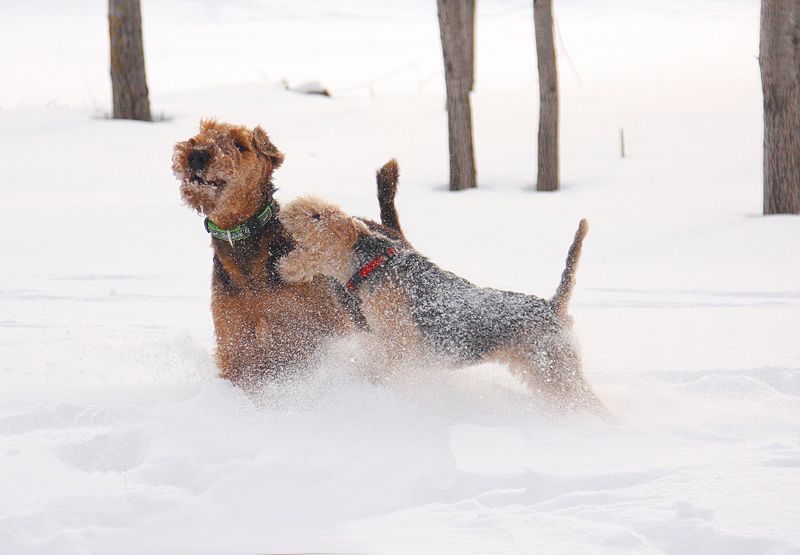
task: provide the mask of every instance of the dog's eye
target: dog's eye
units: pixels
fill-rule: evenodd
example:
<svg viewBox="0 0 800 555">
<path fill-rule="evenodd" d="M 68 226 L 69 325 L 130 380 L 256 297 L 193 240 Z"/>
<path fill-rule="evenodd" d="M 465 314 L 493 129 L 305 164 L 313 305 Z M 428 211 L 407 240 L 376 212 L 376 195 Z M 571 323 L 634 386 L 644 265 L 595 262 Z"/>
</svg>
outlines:
<svg viewBox="0 0 800 555">
<path fill-rule="evenodd" d="M 242 153 L 246 152 L 248 149 L 241 143 L 237 141 L 237 142 L 234 143 L 236 148 Z"/>
<path fill-rule="evenodd" d="M 317 213 L 311 215 L 311 218 L 316 221 L 320 221 L 321 219 L 321 214 Z"/>
</svg>

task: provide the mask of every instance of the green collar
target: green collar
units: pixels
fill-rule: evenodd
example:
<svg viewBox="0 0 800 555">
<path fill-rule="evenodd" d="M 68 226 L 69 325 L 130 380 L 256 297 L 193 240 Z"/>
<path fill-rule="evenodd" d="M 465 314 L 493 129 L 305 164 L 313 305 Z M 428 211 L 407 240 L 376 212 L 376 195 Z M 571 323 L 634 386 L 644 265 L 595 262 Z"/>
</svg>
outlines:
<svg viewBox="0 0 800 555">
<path fill-rule="evenodd" d="M 243 224 L 230 229 L 224 229 L 219 227 L 208 218 L 205 219 L 204 224 L 206 231 L 211 234 L 214 238 L 229 242 L 232 247 L 234 242 L 250 237 L 255 235 L 275 217 L 275 212 L 272 201 L 262 211 Z"/>
</svg>

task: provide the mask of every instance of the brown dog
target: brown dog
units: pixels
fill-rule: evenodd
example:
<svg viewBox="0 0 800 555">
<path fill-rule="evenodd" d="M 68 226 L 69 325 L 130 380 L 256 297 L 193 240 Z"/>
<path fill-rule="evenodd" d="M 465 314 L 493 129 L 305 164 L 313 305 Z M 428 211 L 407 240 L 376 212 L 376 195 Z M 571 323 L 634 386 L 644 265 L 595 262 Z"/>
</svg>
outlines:
<svg viewBox="0 0 800 555">
<path fill-rule="evenodd" d="M 335 278 L 359 299 L 372 336 L 378 341 L 373 352 L 384 354 L 381 362 L 391 367 L 411 363 L 458 365 L 490 361 L 505 362 L 522 377 L 534 391 L 540 392 L 559 410 L 587 409 L 602 414 L 606 413 L 583 375 L 578 349 L 567 307 L 573 287 L 583 240 L 588 230 L 586 220 L 581 221 L 568 255 L 560 285 L 551 300 L 520 293 L 478 287 L 464 279 L 440 268 L 408 245 L 371 228 L 359 219 L 351 217 L 334 205 L 315 197 L 304 197 L 291 202 L 278 217 L 297 243 L 297 248 L 279 262 L 278 268 L 285 281 L 303 284 L 318 279 L 320 274 Z"/>
<path fill-rule="evenodd" d="M 251 129 L 204 119 L 197 135 L 174 146 L 172 170 L 181 183 L 180 192 L 187 205 L 206 216 L 205 227 L 213 238 L 212 312 L 217 343 L 216 359 L 222 376 L 243 387 L 253 386 L 263 378 L 277 376 L 293 365 L 305 362 L 325 340 L 351 331 L 364 320 L 357 308 L 332 280 L 320 277 L 308 283 L 291 286 L 282 281 L 276 270 L 276 261 L 293 249 L 293 243 L 277 218 L 279 207 L 273 196 L 272 173 L 282 164 L 284 157 L 261 128 Z M 379 204 L 400 231 L 394 203 L 397 172 L 379 179 Z"/>
</svg>

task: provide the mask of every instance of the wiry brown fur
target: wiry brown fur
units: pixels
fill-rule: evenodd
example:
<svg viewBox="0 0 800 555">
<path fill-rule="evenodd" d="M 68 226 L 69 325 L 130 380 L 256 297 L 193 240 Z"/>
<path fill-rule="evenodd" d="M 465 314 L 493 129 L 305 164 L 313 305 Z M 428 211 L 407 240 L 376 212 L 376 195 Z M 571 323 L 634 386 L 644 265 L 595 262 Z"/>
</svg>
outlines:
<svg viewBox="0 0 800 555">
<path fill-rule="evenodd" d="M 361 233 L 369 233 L 369 228 L 363 221 L 350 217 L 336 207 L 312 197 L 305 197 L 291 202 L 291 209 L 281 214 L 279 218 L 285 228 L 293 230 L 292 235 L 299 239 L 299 244 L 279 264 L 279 272 L 284 279 L 291 283 L 309 283 L 319 274 L 329 275 L 344 283 L 355 270 L 350 251 Z M 310 225 L 313 219 L 324 220 L 326 225 Z"/>
<path fill-rule="evenodd" d="M 243 223 L 257 213 L 272 193 L 271 175 L 283 163 L 284 155 L 272 143 L 266 133 L 260 127 L 250 130 L 246 127 L 220 123 L 212 119 L 200 121 L 200 132 L 195 136 L 174 146 L 172 169 L 177 178 L 181 180 L 180 192 L 184 200 L 190 207 L 207 216 L 217 225 L 223 228 L 231 228 Z M 201 150 L 208 153 L 210 157 L 207 168 L 198 171 L 190 169 L 187 158 L 192 150 Z"/>
<path fill-rule="evenodd" d="M 394 202 L 399 179 L 399 166 L 396 159 L 391 159 L 378 170 L 376 177 L 381 218 L 383 225 L 393 230 L 401 235 L 403 234 Z"/>
<path fill-rule="evenodd" d="M 276 259 L 292 249 L 292 242 L 277 218 L 253 236 L 231 244 L 212 238 L 214 257 L 211 305 L 217 343 L 216 359 L 222 376 L 244 386 L 253 384 L 263 377 L 278 375 L 291 365 L 304 362 L 327 339 L 353 330 L 353 321 L 343 308 L 329 281 L 321 277 L 300 285 L 288 285 L 279 278 L 275 270 Z M 272 201 L 276 212 L 279 208 L 272 198 L 274 189 L 271 178 L 274 170 L 283 162 L 283 156 L 260 127 L 251 129 L 204 119 L 197 135 L 174 146 L 173 171 L 181 182 L 180 189 L 184 201 L 192 208 L 206 215 L 219 227 L 230 228 L 243 224 Z M 208 162 L 202 170 L 190 169 L 189 156 L 194 149 L 209 153 Z"/>
<path fill-rule="evenodd" d="M 385 359 L 389 365 L 413 358 L 424 361 L 451 360 L 457 363 L 487 361 L 499 361 L 507 364 L 525 380 L 533 390 L 543 393 L 560 409 L 586 408 L 604 414 L 604 409 L 583 376 L 578 348 L 572 331 L 572 321 L 566 312 L 583 240 L 589 227 L 582 220 L 569 252 L 566 269 L 556 295 L 550 301 L 532 296 L 479 288 L 437 267 L 405 244 L 375 232 L 358 219 L 350 217 L 334 205 L 315 197 L 304 197 L 291 202 L 278 217 L 297 243 L 296 249 L 278 263 L 278 272 L 289 282 L 308 283 L 321 274 L 332 277 L 344 284 L 370 259 L 393 247 L 397 253 L 386 269 L 355 290 L 371 332 L 388 353 Z M 479 329 L 468 323 L 461 327 L 430 327 L 438 322 L 448 322 L 447 318 L 431 317 L 430 308 L 441 314 L 452 314 L 469 321 L 472 313 L 464 312 L 464 306 L 486 307 L 485 313 L 474 321 L 489 326 Z M 474 344 L 479 350 L 447 350 L 448 337 L 460 345 L 473 345 L 460 334 L 466 329 L 471 338 L 485 338 Z M 499 304 L 498 295 L 510 300 L 509 304 L 482 305 L 469 302 L 482 295 Z M 426 281 L 433 287 L 423 288 L 409 286 L 423 275 L 437 274 L 436 281 Z M 368 255 L 363 249 L 371 240 L 377 250 Z M 452 312 L 442 313 L 444 306 L 453 308 Z M 505 334 L 506 329 L 519 330 L 510 335 Z M 500 311 L 493 310 L 494 306 L 503 306 Z M 424 321 L 424 331 L 418 326 Z"/>
</svg>

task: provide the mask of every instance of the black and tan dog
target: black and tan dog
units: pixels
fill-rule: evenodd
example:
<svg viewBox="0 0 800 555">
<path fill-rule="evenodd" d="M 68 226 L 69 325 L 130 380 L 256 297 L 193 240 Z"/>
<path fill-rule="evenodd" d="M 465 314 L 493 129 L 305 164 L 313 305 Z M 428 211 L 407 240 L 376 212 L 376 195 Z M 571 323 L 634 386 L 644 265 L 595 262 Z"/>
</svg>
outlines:
<svg viewBox="0 0 800 555">
<path fill-rule="evenodd" d="M 605 411 L 582 374 L 580 358 L 567 307 L 572 290 L 583 239 L 589 229 L 586 220 L 581 221 L 567 259 L 567 265 L 555 295 L 548 300 L 525 294 L 478 287 L 464 279 L 438 267 L 403 241 L 395 239 L 346 214 L 334 205 L 312 196 L 292 201 L 278 217 L 297 243 L 296 248 L 278 263 L 279 272 L 287 282 L 312 283 L 322 274 L 336 279 L 361 300 L 361 309 L 390 367 L 410 362 L 456 364 L 466 364 L 492 360 L 504 362 L 519 373 L 533 390 L 540 392 L 562 411 L 585 408 L 601 413 Z"/>
<path fill-rule="evenodd" d="M 172 168 L 180 183 L 182 199 L 192 208 L 206 216 L 205 227 L 213 238 L 212 312 L 217 343 L 216 358 L 222 376 L 241 386 L 253 385 L 263 378 L 280 374 L 289 367 L 306 361 L 325 340 L 348 333 L 363 322 L 363 317 L 338 284 L 321 276 L 302 284 L 288 285 L 279 276 L 276 269 L 277 260 L 292 250 L 293 244 L 277 217 L 280 209 L 274 198 L 273 173 L 283 162 L 284 156 L 259 126 L 255 130 L 205 119 L 196 136 L 175 145 Z M 398 174 L 396 170 L 378 172 L 379 202 L 382 216 L 393 229 L 385 228 L 379 224 L 371 225 L 397 238 L 402 236 L 394 203 Z"/>
</svg>

